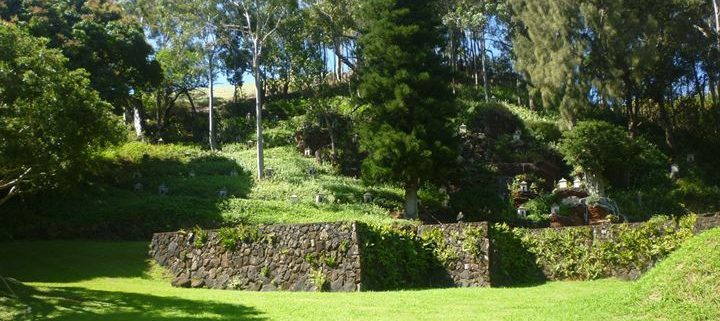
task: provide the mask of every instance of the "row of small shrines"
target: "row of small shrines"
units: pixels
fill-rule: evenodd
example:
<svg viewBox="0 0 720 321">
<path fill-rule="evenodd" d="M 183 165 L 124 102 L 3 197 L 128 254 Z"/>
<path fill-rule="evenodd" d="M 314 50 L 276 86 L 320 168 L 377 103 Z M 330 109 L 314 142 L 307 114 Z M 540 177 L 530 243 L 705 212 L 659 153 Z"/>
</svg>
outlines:
<svg viewBox="0 0 720 321">
<path fill-rule="evenodd" d="M 588 193 L 586 183 L 578 177 L 575 177 L 570 186 L 570 181 L 562 177 L 556 184 L 556 188 L 553 193 L 564 190 L 573 189 L 581 192 Z M 680 166 L 676 164 L 672 164 L 670 167 L 670 171 L 669 175 L 671 179 L 677 179 L 680 174 Z M 530 186 L 527 181 L 522 181 L 519 185 L 519 193 L 528 195 L 526 194 L 532 193 Z M 518 204 L 517 209 L 517 215 L 522 218 L 527 217 L 528 213 L 527 209 L 522 204 Z M 551 208 L 551 215 L 559 215 L 560 205 L 553 205 Z M 687 158 L 688 163 L 693 163 L 695 158 L 694 154 L 689 154 Z"/>
<path fill-rule="evenodd" d="M 163 196 L 170 194 L 170 189 L 167 184 L 163 182 L 158 187 L 158 195 Z M 328 200 L 327 195 L 321 192 L 316 193 L 314 200 L 318 204 L 324 203 Z M 217 193 L 219 198 L 229 198 L 229 192 L 226 187 L 222 187 Z M 363 193 L 363 201 L 366 203 L 371 203 L 373 200 L 373 194 L 369 192 Z M 134 185 L 134 192 L 140 192 L 144 191 L 144 185 L 139 182 Z M 300 199 L 296 194 L 293 194 L 289 197 L 289 201 L 293 204 L 299 203 Z"/>
<path fill-rule="evenodd" d="M 170 187 L 164 182 L 158 186 L 157 194 L 163 196 L 170 194 Z M 315 196 L 315 202 L 319 204 L 327 201 L 327 195 L 319 191 Z M 225 186 L 216 192 L 219 198 L 225 198 L 229 197 L 229 191 Z M 369 203 L 373 201 L 373 194 L 369 192 L 363 193 L 363 200 L 365 203 Z M 313 166 L 309 166 L 306 171 L 308 175 L 314 176 L 318 174 L 318 169 Z M 138 182 L 134 184 L 134 192 L 141 192 L 145 190 L 145 187 L 142 183 Z M 266 178 L 270 178 L 274 176 L 274 171 L 272 167 L 267 167 L 265 170 L 265 174 Z M 288 198 L 293 205 L 299 203 L 299 198 L 296 194 L 293 194 Z M 239 176 L 238 171 L 234 169 L 229 172 L 229 176 L 234 177 Z M 135 172 L 133 176 L 134 179 L 138 179 L 142 178 L 142 174 L 139 172 Z M 193 179 L 196 175 L 193 170 L 189 171 L 187 176 Z"/>
</svg>

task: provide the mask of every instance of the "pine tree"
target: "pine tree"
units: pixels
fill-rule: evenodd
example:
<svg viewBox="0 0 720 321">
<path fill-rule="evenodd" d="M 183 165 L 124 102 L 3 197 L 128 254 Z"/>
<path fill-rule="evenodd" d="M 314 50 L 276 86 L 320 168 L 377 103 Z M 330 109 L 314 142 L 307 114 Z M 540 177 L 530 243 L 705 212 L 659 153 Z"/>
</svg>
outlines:
<svg viewBox="0 0 720 321">
<path fill-rule="evenodd" d="M 442 180 L 455 163 L 457 157 L 456 136 L 450 121 L 457 113 L 449 85 L 451 76 L 449 71 L 442 63 L 437 49 L 442 44 L 441 23 L 436 2 L 431 0 L 370 0 L 365 3 L 362 9 L 363 32 L 358 44 L 362 59 L 359 73 L 359 91 L 362 103 L 367 104 L 363 115 L 365 119 L 361 129 L 361 148 L 369 154 L 362 164 L 363 179 L 376 182 L 395 182 L 405 185 L 405 218 L 417 218 L 418 213 L 417 191 L 424 182 Z"/>
</svg>

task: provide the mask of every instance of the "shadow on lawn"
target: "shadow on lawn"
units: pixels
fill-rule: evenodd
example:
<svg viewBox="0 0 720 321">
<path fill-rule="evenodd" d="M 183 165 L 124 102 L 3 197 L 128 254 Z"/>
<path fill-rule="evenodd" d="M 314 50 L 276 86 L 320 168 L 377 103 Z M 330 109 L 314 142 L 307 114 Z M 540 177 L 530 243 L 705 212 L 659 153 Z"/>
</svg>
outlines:
<svg viewBox="0 0 720 321">
<path fill-rule="evenodd" d="M 28 319 L 35 320 L 52 320 L 93 321 L 97 320 L 112 321 L 144 321 L 148 320 L 159 321 L 189 321 L 210 319 L 228 321 L 242 321 L 265 320 L 256 309 L 239 304 L 235 304 L 188 300 L 175 297 L 163 297 L 141 294 L 89 290 L 75 287 L 66 287 L 43 289 L 36 289 L 24 285 L 19 295 L 22 302 L 31 308 Z"/>
<path fill-rule="evenodd" d="M 255 183 L 252 174 L 241 167 L 233 160 L 223 156 L 212 155 L 194 158 L 188 161 L 148 157 L 138 161 L 98 160 L 94 165 L 96 173 L 87 177 L 86 181 L 58 190 L 11 199 L 0 214 L 0 240 L 39 239 L 67 239 L 80 238 L 122 240 L 148 240 L 154 232 L 177 230 L 181 228 L 191 228 L 197 225 L 207 228 L 214 228 L 223 225 L 222 212 L 226 197 L 246 198 Z"/>
<path fill-rule="evenodd" d="M 143 277 L 150 269 L 147 253 L 147 242 L 113 242 L 91 241 L 37 241 L 35 242 L 22 242 L 0 243 L 0 255 L 3 259 L 0 263 L 0 275 L 14 278 L 23 282 L 72 282 L 92 279 L 98 277 Z"/>
</svg>

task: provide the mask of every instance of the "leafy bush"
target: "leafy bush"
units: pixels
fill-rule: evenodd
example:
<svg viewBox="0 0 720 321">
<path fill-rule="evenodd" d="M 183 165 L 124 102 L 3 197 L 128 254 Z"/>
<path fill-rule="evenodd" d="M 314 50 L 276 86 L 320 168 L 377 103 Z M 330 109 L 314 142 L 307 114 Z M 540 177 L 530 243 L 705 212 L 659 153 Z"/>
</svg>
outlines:
<svg viewBox="0 0 720 321">
<path fill-rule="evenodd" d="M 111 114 L 112 106 L 101 99 L 98 93 L 92 89 L 88 73 L 81 68 L 73 70 L 67 69 L 68 61 L 61 51 L 47 48 L 48 40 L 31 36 L 12 23 L 0 20 L 0 48 L 4 48 L 0 56 L 0 164 L 0 203 L 4 203 L 7 198 L 19 194 L 30 194 L 65 188 L 82 180 L 88 173 L 95 151 L 121 141 L 123 131 L 119 118 Z"/>
<path fill-rule="evenodd" d="M 222 117 L 218 119 L 217 128 L 217 133 L 218 141 L 224 144 L 234 142 L 243 143 L 250 139 L 254 139 L 255 135 L 255 118 L 247 119 L 244 117 Z"/>
<path fill-rule="evenodd" d="M 548 216 L 551 212 L 553 205 L 560 205 L 560 200 L 556 195 L 552 194 L 543 194 L 529 201 L 523 205 L 528 212 L 528 216 L 531 220 L 539 222 L 544 222 L 548 220 Z"/>
<path fill-rule="evenodd" d="M 562 132 L 558 126 L 555 123 L 542 121 L 532 121 L 530 122 L 526 122 L 525 124 L 533 137 L 538 141 L 546 144 L 555 143 L 559 141 L 562 136 Z"/>
<path fill-rule="evenodd" d="M 193 227 L 194 239 L 193 244 L 195 248 L 200 248 L 204 245 L 208 238 L 208 232 L 204 230 L 198 226 L 197 225 L 194 229 Z"/>
<path fill-rule="evenodd" d="M 439 262 L 446 266 L 450 266 L 454 262 L 459 259 L 459 253 L 452 247 L 448 245 L 442 230 L 438 228 L 427 228 L 419 236 L 419 238 L 422 242 L 423 248 L 431 250 L 435 258 L 437 258 Z"/>
<path fill-rule="evenodd" d="M 292 117 L 297 116 L 304 114 L 309 107 L 308 106 L 309 103 L 307 98 L 296 98 L 298 99 L 280 100 L 272 100 L 265 103 L 263 107 L 267 115 L 277 116 L 281 119 L 288 119 Z"/>
<path fill-rule="evenodd" d="M 450 193 L 450 206 L 455 216 L 458 212 L 462 212 L 467 221 L 502 221 L 510 219 L 514 216 L 512 209 L 509 204 L 500 197 L 497 192 L 497 177 L 498 173 L 488 166 L 476 166 L 470 166 L 465 168 L 462 176 L 457 179 L 456 185 L 462 187 L 459 189 Z"/>
<path fill-rule="evenodd" d="M 361 226 L 359 230 L 363 255 L 361 258 L 363 266 L 370 266 L 374 268 L 364 270 L 363 286 L 367 289 L 378 290 L 385 290 L 428 286 L 430 281 L 427 276 L 432 264 L 432 249 L 425 248 L 422 242 L 419 242 L 413 229 L 407 226 Z"/>
<path fill-rule="evenodd" d="M 712 201 L 715 200 L 720 200 L 720 187 L 716 186 L 709 186 L 697 177 L 689 177 L 687 178 L 681 178 L 676 181 L 676 186 L 671 193 L 672 199 L 680 203 L 685 211 L 698 213 L 708 211 L 717 211 L 720 207 L 720 201 Z"/>
<path fill-rule="evenodd" d="M 691 215 L 681 218 L 677 223 L 665 216 L 657 216 L 646 223 L 635 225 L 621 224 L 608 226 L 607 237 L 600 235 L 593 235 L 593 230 L 589 227 L 579 227 L 559 229 L 528 230 L 519 228 L 511 229 L 503 225 L 495 225 L 491 231 L 491 237 L 497 266 L 493 270 L 498 276 L 498 281 L 502 284 L 537 280 L 536 268 L 532 263 L 533 258 L 536 265 L 542 267 L 544 276 L 550 279 L 593 279 L 612 276 L 628 276 L 645 271 L 674 250 L 685 240 L 692 236 L 696 217 Z"/>
<path fill-rule="evenodd" d="M 492 102 L 490 103 L 478 103 L 471 106 L 463 117 L 469 129 L 473 132 L 481 132 L 492 138 L 496 139 L 502 135 L 507 134 L 511 134 L 516 130 L 524 127 L 521 119 L 511 112 L 504 104 Z"/>
<path fill-rule="evenodd" d="M 328 286 L 329 286 L 328 282 L 327 277 L 324 272 L 320 269 L 311 269 L 309 276 L 315 286 L 316 290 L 316 291 L 321 292 L 327 290 Z"/>
<path fill-rule="evenodd" d="M 489 234 L 491 242 L 491 279 L 493 286 L 501 286 L 531 284 L 538 283 L 544 281 L 544 276 L 537 264 L 535 256 L 530 252 L 522 240 L 524 231 L 520 229 L 513 229 L 505 223 L 490 225 Z"/>
<path fill-rule="evenodd" d="M 218 237 L 222 246 L 228 250 L 235 250 L 240 243 L 253 243 L 261 241 L 271 242 L 272 240 L 269 235 L 263 235 L 258 227 L 253 225 L 239 225 L 235 227 L 227 227 L 221 228 L 218 232 Z"/>
<path fill-rule="evenodd" d="M 622 128 L 602 121 L 587 121 L 579 123 L 572 130 L 565 133 L 560 143 L 559 148 L 568 164 L 579 170 L 599 177 L 602 182 L 618 189 L 667 184 L 665 156 L 660 152 L 658 148 L 641 137 L 630 138 Z"/>
</svg>

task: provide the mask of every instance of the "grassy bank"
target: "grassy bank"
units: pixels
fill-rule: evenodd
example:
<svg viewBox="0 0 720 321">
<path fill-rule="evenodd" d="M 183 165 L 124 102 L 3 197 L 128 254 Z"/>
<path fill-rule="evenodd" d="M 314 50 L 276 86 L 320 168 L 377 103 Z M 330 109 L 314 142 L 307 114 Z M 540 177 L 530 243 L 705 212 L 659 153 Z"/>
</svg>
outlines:
<svg viewBox="0 0 720 321">
<path fill-rule="evenodd" d="M 356 220 L 376 224 L 395 223 L 389 212 L 402 204 L 402 189 L 388 185 L 367 186 L 357 179 L 337 174 L 332 166 L 319 164 L 288 146 L 266 149 L 266 166 L 274 168 L 272 178 L 260 181 L 255 179 L 255 151 L 241 145 L 228 146 L 224 152 L 212 153 L 191 145 L 151 145 L 139 143 L 129 143 L 115 149 L 107 151 L 96 162 L 95 175 L 79 186 L 22 199 L 14 199 L 0 214 L 0 219 L 8 223 L 0 226 L 0 239 L 31 238 L 63 238 L 86 237 L 97 239 L 146 239 L 154 232 L 191 228 L 196 225 L 209 228 L 240 223 L 262 224 L 283 223 L 297 223 Z M 373 194 L 373 202 L 363 202 L 363 195 L 366 191 Z M 317 192 L 325 195 L 325 201 L 319 204 L 314 203 Z M 169 189 L 166 195 L 159 195 L 159 188 L 162 184 Z M 296 195 L 300 201 L 294 205 L 290 200 L 291 195 Z M 221 190 L 227 191 L 227 197 L 220 197 Z M 433 201 L 428 195 L 421 195 L 425 200 Z"/>
</svg>

